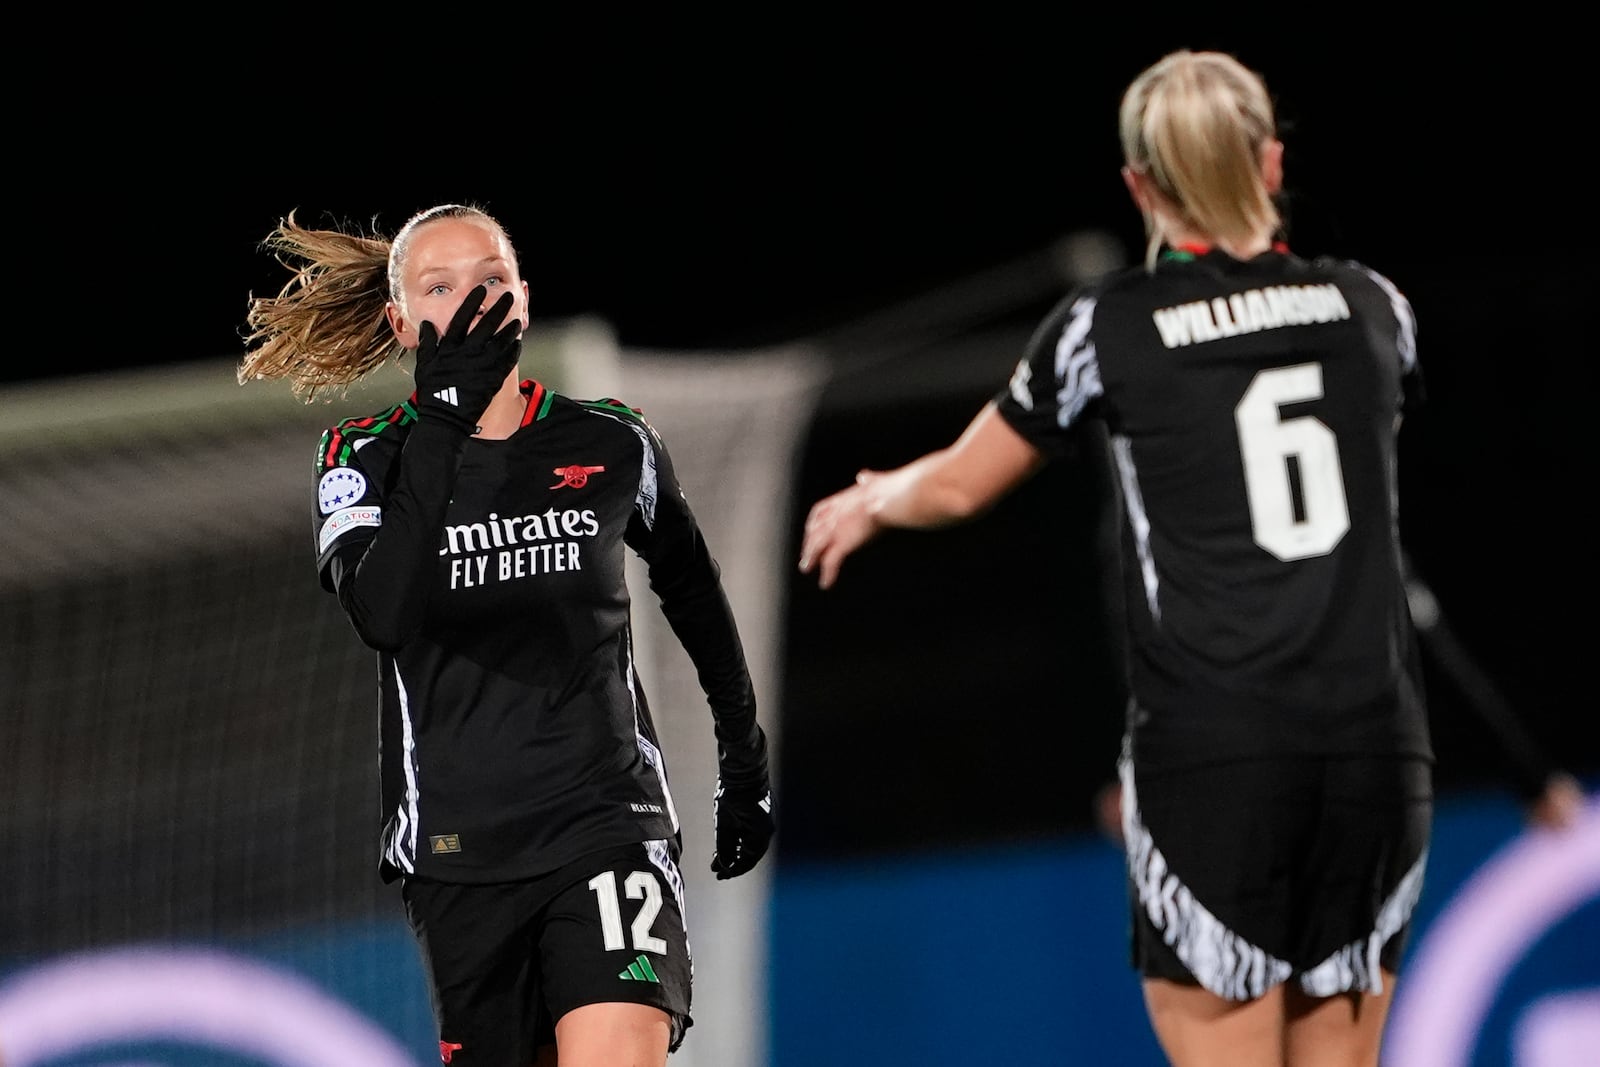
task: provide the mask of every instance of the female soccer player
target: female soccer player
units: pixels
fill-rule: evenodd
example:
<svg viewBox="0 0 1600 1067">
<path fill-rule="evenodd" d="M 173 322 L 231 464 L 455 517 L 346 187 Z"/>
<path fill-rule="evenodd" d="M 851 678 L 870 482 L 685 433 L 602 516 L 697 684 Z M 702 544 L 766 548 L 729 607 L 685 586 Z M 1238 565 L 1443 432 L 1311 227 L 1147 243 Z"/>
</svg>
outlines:
<svg viewBox="0 0 1600 1067">
<path fill-rule="evenodd" d="M 1299 258 L 1280 241 L 1283 150 L 1264 80 L 1230 55 L 1179 50 L 1134 78 L 1119 107 L 1124 181 L 1147 226 L 1145 262 L 1079 286 L 1040 325 L 1011 378 L 953 443 L 892 471 L 860 471 L 854 484 L 814 504 L 806 520 L 799 568 L 831 588 L 846 558 L 887 528 L 924 528 L 975 519 L 1085 432 L 1105 434 L 1116 479 L 1128 691 L 1133 697 L 1122 762 L 1124 828 L 1133 919 L 1132 950 L 1154 1031 L 1175 1065 L 1375 1065 L 1409 920 L 1421 889 L 1432 811 L 1431 748 L 1397 535 L 1396 460 L 1399 419 L 1420 385 L 1411 306 L 1386 278 L 1357 262 Z"/>
<path fill-rule="evenodd" d="M 642 557 L 664 613 L 695 665 L 714 717 L 719 763 L 713 869 L 721 879 L 746 873 L 765 855 L 773 830 L 766 744 L 739 635 L 711 552 L 702 536 L 661 438 L 641 413 L 616 400 L 574 401 L 518 374 L 519 341 L 528 321 L 528 290 L 504 227 L 478 207 L 447 204 L 415 214 L 391 240 L 281 222 L 266 243 L 295 274 L 276 297 L 251 300 L 240 379 L 287 378 L 306 399 L 413 351 L 416 392 L 375 415 L 346 419 L 324 433 L 317 450 L 312 523 L 318 572 L 380 664 L 381 877 L 401 882 L 406 911 L 427 962 L 443 1062 L 456 1066 L 664 1064 L 690 1025 L 692 970 L 682 894 L 680 823 L 649 707 L 635 668 L 624 567 L 628 549 Z"/>
</svg>

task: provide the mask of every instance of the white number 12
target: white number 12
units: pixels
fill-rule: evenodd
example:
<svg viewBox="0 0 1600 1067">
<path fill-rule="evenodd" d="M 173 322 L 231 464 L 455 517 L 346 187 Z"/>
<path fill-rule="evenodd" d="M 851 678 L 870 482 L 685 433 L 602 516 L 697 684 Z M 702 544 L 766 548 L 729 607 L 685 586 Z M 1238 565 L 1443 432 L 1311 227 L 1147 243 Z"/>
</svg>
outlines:
<svg viewBox="0 0 1600 1067">
<path fill-rule="evenodd" d="M 625 883 L 628 898 L 643 901 L 631 925 L 634 949 L 664 955 L 668 948 L 666 941 L 650 935 L 650 929 L 661 907 L 660 888 L 655 878 L 647 872 L 635 871 L 628 876 Z M 596 893 L 606 950 L 625 948 L 620 903 L 616 889 L 616 880 L 614 872 L 606 871 L 591 879 L 586 885 Z"/>
</svg>

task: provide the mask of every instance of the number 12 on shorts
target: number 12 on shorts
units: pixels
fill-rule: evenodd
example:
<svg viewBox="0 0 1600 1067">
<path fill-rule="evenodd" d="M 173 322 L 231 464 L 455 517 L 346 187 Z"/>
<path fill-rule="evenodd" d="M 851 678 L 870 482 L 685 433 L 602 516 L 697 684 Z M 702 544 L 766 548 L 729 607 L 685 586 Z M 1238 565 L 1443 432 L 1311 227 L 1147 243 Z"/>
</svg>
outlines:
<svg viewBox="0 0 1600 1067">
<path fill-rule="evenodd" d="M 631 924 L 632 946 L 635 950 L 665 955 L 668 947 L 666 941 L 651 934 L 650 929 L 661 907 L 660 885 L 649 872 L 633 871 L 626 879 L 624 885 L 629 900 L 643 900 Z M 606 950 L 626 949 L 620 901 L 617 890 L 615 872 L 605 871 L 593 878 L 586 884 L 596 894 Z"/>
</svg>

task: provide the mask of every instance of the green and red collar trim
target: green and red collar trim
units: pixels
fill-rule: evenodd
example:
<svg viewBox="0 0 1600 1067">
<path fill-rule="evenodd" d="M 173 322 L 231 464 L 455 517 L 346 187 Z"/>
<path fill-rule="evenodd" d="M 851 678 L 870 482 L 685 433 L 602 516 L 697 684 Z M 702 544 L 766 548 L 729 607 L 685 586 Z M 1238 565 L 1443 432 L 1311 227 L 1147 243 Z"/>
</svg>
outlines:
<svg viewBox="0 0 1600 1067">
<path fill-rule="evenodd" d="M 519 387 L 520 391 L 528 400 L 519 426 L 526 426 L 547 416 L 552 405 L 555 394 L 541 383 L 531 379 L 521 381 Z"/>
<path fill-rule="evenodd" d="M 1162 254 L 1163 259 L 1187 262 L 1203 257 L 1212 251 L 1214 246 L 1208 243 L 1191 241 L 1179 243 L 1166 248 Z M 1271 251 L 1281 254 L 1288 254 L 1290 250 L 1288 244 L 1283 241 L 1273 241 Z"/>
</svg>

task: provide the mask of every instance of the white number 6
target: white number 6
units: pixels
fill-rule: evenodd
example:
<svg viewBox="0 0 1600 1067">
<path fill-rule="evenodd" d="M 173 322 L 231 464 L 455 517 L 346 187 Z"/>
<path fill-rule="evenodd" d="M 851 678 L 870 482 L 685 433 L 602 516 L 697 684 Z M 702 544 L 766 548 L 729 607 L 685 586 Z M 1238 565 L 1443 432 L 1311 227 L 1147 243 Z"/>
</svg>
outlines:
<svg viewBox="0 0 1600 1067">
<path fill-rule="evenodd" d="M 1258 372 L 1235 410 L 1254 541 L 1282 561 L 1296 560 L 1329 553 L 1349 528 L 1349 515 L 1335 435 L 1326 424 L 1311 415 L 1283 418 L 1279 406 L 1322 397 L 1321 364 L 1310 363 Z M 1300 513 L 1296 515 L 1293 470 L 1298 469 Z"/>
</svg>

